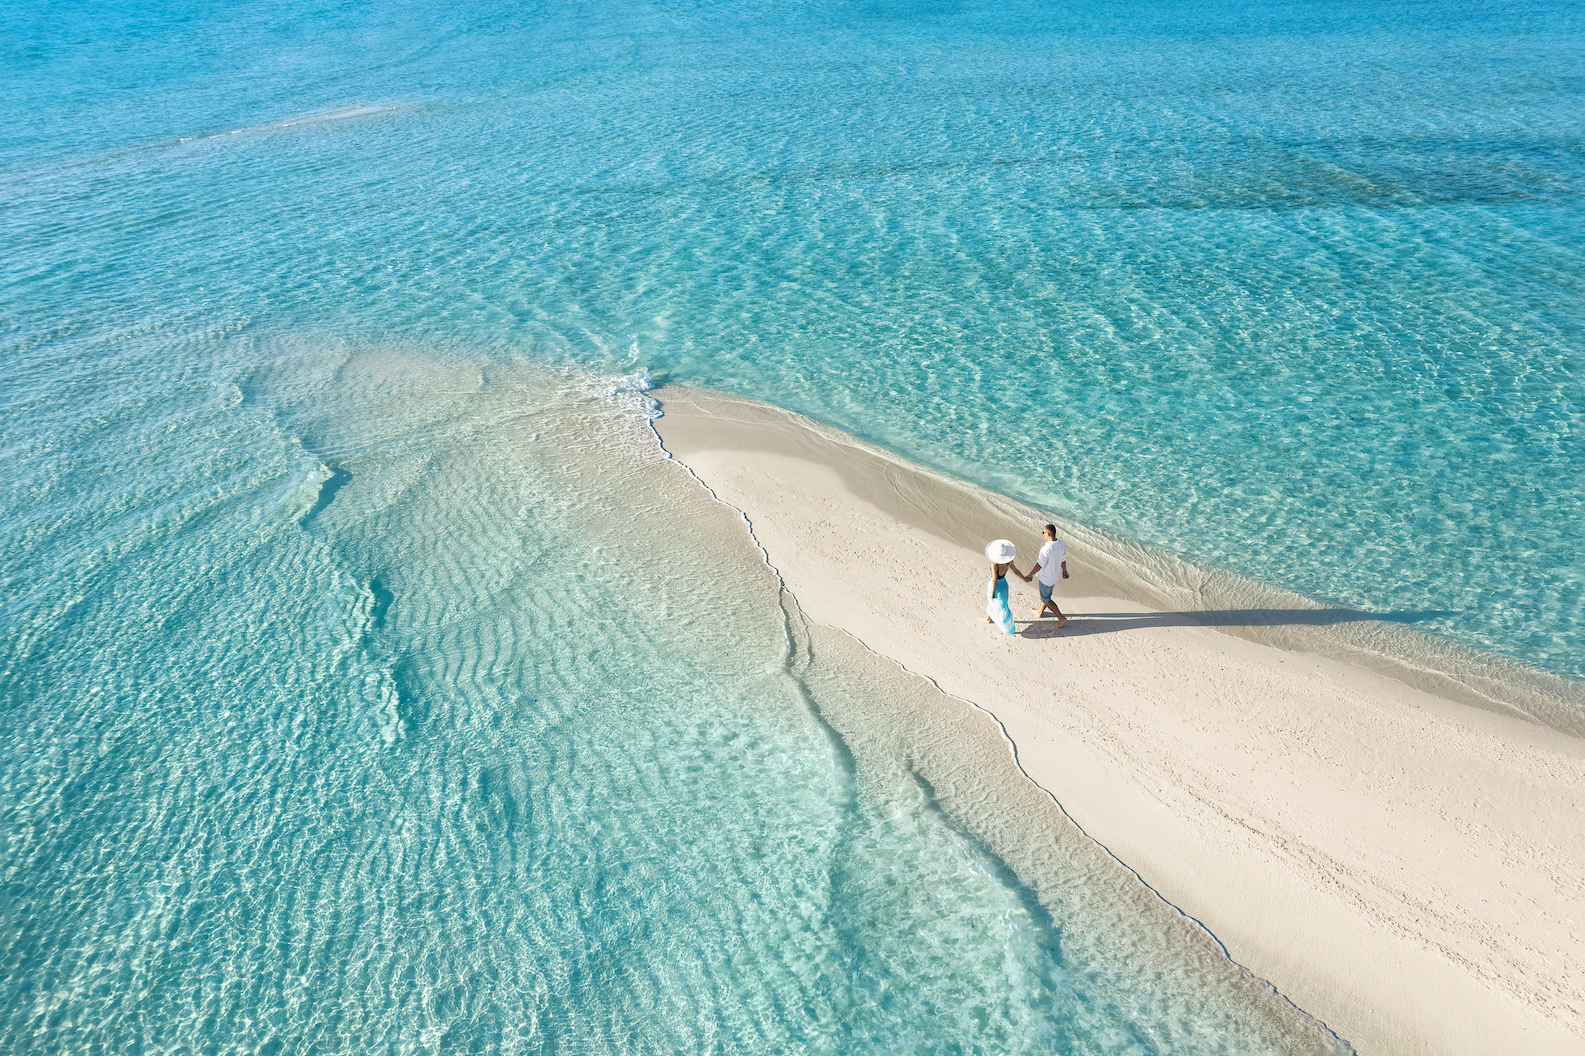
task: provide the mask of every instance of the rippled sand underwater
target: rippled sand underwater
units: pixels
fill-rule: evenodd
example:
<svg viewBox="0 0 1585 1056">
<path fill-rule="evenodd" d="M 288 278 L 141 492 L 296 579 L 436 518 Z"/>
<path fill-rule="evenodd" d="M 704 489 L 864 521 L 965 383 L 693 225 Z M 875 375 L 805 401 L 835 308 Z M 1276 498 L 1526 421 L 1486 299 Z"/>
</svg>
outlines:
<svg viewBox="0 0 1585 1056">
<path fill-rule="evenodd" d="M 77 583 L 78 593 L 28 615 L 7 639 L 7 988 L 0 1037 L 8 1051 L 364 1051 L 671 1052 L 1039 1051 L 1284 1052 L 1332 1047 L 1325 1033 L 1223 959 L 1213 945 L 1071 829 L 1042 836 L 1054 882 L 1039 896 L 973 835 L 1016 788 L 950 817 L 869 708 L 923 688 L 815 643 L 731 510 L 714 502 L 656 445 L 643 396 L 585 375 L 437 356 L 297 352 L 260 367 L 236 386 L 196 378 L 112 408 L 72 439 L 75 455 L 39 493 L 68 493 L 97 477 L 101 503 L 35 529 L 32 552 L 54 554 L 38 588 Z M 153 402 L 170 429 L 143 429 Z"/>
<path fill-rule="evenodd" d="M 481 8 L 266 3 L 221 11 L 173 1 L 124 9 L 15 7 L 0 34 L 0 290 L 0 440 L 10 475 L 0 505 L 0 807 L 4 812 L 0 1044 L 11 1051 L 680 1051 L 1298 1051 L 1331 1043 L 1060 825 L 1038 862 L 986 820 L 1019 794 L 1008 784 L 989 800 L 895 747 L 896 705 L 910 694 L 786 610 L 734 519 L 668 466 L 642 424 L 642 394 L 606 391 L 630 373 L 766 399 L 1075 521 L 1578 680 L 1585 627 L 1581 458 L 1581 27 L 1573 4 L 1384 7 L 1148 5 L 1123 22 L 1111 8 L 884 4 Z"/>
<path fill-rule="evenodd" d="M 1137 6 L 876 4 L 494 8 L 259 5 L 223 12 L 166 2 L 112 17 L 21 7 L 0 76 L 15 106 L 1 119 L 11 338 L 22 349 L 100 327 L 125 333 L 242 330 L 259 339 L 316 335 L 555 363 L 703 386 L 770 401 L 1059 515 L 1325 601 L 1413 622 L 1417 628 L 1576 680 L 1585 674 L 1585 462 L 1578 457 L 1585 302 L 1584 30 L 1571 3 L 1338 5 L 1295 0 L 1261 8 L 1165 2 Z"/>
</svg>

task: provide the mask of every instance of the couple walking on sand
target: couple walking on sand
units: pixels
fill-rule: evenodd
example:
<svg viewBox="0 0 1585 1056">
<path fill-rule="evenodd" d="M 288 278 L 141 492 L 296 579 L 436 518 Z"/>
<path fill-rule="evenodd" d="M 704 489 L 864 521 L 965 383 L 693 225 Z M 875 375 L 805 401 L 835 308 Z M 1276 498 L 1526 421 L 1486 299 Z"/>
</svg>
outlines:
<svg viewBox="0 0 1585 1056">
<path fill-rule="evenodd" d="M 988 600 L 985 622 L 996 624 L 1006 635 L 1016 634 L 1016 628 L 1009 605 L 1009 586 L 1006 576 L 1009 570 L 1027 582 L 1038 578 L 1042 604 L 1036 611 L 1037 617 L 1043 617 L 1048 609 L 1057 617 L 1059 630 L 1068 620 L 1051 596 L 1059 578 L 1068 578 L 1065 544 L 1057 538 L 1055 526 L 1047 523 L 1044 527 L 1044 542 L 1034 567 L 1028 575 L 1019 571 L 1013 563 L 1016 557 L 1016 548 L 1010 540 L 998 539 L 987 545 L 985 552 L 992 565 L 992 571 L 988 586 Z"/>
</svg>

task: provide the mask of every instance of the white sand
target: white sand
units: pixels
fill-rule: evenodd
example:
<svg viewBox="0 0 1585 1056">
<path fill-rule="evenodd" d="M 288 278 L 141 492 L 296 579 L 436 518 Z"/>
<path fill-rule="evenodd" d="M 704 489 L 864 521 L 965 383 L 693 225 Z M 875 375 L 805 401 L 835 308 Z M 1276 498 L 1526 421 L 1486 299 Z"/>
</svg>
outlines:
<svg viewBox="0 0 1585 1056">
<path fill-rule="evenodd" d="M 742 510 L 804 613 L 991 713 L 1004 724 L 1027 776 L 1053 794 L 1071 817 L 1167 900 L 1204 924 L 1231 955 L 1368 1055 L 1406 1053 L 1585 1053 L 1585 742 L 1494 704 L 1481 708 L 1321 655 L 1284 650 L 1163 615 L 1125 594 L 1125 581 L 1094 572 L 1110 559 L 1070 539 L 1070 579 L 1057 589 L 1069 626 L 1034 620 L 1035 587 L 1013 581 L 1013 608 L 1023 633 L 1008 638 L 982 623 L 987 564 L 979 548 L 996 535 L 1012 538 L 1026 572 L 1038 547 L 1040 516 L 895 459 L 783 411 L 696 390 L 665 389 L 659 431 L 667 447 L 726 502 Z"/>
</svg>

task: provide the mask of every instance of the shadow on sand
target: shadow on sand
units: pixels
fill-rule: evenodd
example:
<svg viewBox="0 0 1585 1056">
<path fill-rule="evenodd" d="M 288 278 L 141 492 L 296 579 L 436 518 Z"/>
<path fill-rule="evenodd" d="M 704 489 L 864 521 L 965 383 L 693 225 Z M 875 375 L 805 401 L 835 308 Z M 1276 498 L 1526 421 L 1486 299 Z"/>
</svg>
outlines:
<svg viewBox="0 0 1585 1056">
<path fill-rule="evenodd" d="M 1250 608 L 1238 609 L 1148 613 L 1067 613 L 1068 621 L 1060 631 L 1054 617 L 1016 621 L 1021 627 L 1019 634 L 1026 638 L 1069 638 L 1147 628 L 1186 626 L 1228 627 L 1325 626 L 1364 621 L 1408 623 L 1457 615 L 1451 611 L 1417 611 L 1374 613 L 1343 608 L 1319 609 Z"/>
</svg>

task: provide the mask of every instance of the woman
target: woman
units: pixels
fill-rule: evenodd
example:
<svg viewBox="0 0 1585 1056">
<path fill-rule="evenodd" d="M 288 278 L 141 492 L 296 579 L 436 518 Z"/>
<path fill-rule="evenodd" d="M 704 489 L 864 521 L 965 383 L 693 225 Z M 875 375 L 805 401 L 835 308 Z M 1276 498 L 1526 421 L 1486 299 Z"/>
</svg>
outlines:
<svg viewBox="0 0 1585 1056">
<path fill-rule="evenodd" d="M 988 585 L 988 599 L 985 622 L 996 624 L 1006 635 L 1016 634 L 1016 627 L 1009 607 L 1009 586 L 1006 576 L 1009 569 L 1027 582 L 1030 577 L 1019 571 L 1012 563 L 1016 556 L 1016 548 L 1010 540 L 1000 539 L 987 544 L 985 552 L 992 565 L 992 572 Z"/>
</svg>

